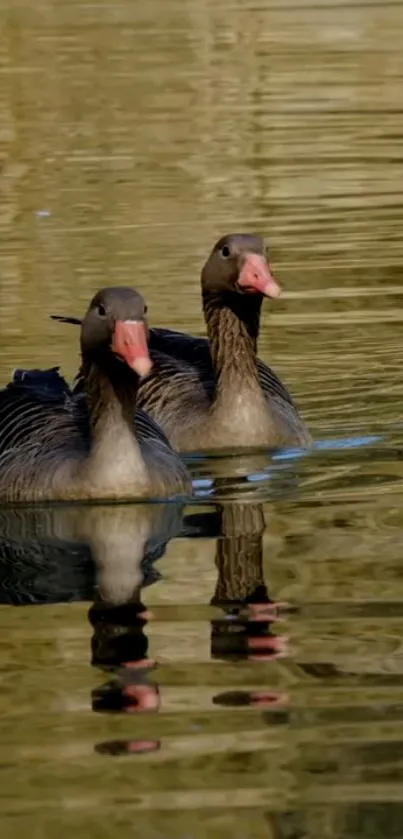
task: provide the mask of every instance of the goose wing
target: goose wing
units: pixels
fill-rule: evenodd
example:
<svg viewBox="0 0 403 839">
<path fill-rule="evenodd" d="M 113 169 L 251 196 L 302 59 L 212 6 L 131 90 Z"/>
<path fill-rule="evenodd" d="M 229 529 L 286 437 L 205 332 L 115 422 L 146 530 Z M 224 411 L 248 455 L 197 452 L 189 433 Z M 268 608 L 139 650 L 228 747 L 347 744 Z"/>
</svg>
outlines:
<svg viewBox="0 0 403 839">
<path fill-rule="evenodd" d="M 78 428 L 71 391 L 65 380 L 60 375 L 57 367 L 46 370 L 16 370 L 10 383 L 0 391 L 0 455 L 20 447 L 38 446 L 57 438 L 57 433 L 67 426 L 69 432 L 83 435 L 85 424 Z"/>
</svg>

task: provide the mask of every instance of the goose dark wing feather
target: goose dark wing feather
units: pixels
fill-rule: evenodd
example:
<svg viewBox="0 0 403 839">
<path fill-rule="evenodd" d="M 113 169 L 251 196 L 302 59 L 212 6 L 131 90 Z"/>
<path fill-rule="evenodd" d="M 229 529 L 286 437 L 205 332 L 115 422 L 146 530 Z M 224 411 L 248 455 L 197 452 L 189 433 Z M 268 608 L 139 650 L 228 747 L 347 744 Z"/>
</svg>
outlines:
<svg viewBox="0 0 403 839">
<path fill-rule="evenodd" d="M 89 418 L 84 396 L 79 388 L 81 399 L 73 399 L 74 393 L 66 381 L 59 373 L 59 366 L 43 370 L 37 369 L 18 369 L 14 371 L 13 380 L 7 385 L 6 389 L 12 392 L 15 399 L 18 393 L 23 400 L 25 414 L 28 419 L 29 413 L 32 424 L 30 428 L 34 431 L 35 426 L 39 432 L 43 429 L 44 412 L 49 412 L 49 416 L 55 417 L 55 411 L 61 410 L 63 414 L 68 414 L 82 437 L 88 442 L 90 437 Z M 0 416 L 1 414 L 1 397 L 0 399 Z M 0 423 L 0 434 L 2 429 Z"/>
<path fill-rule="evenodd" d="M 0 392 L 0 454 L 21 444 L 29 438 L 34 439 L 39 431 L 50 418 L 53 412 L 54 404 L 53 399 L 51 406 L 44 401 L 40 401 L 34 390 L 22 388 L 18 385 L 9 385 Z"/>
<path fill-rule="evenodd" d="M 140 442 L 145 439 L 147 439 L 151 442 L 154 440 L 159 442 L 171 449 L 171 446 L 165 434 L 157 423 L 153 420 L 151 416 L 141 409 L 137 409 L 135 415 L 135 424 L 136 434 Z"/>
<path fill-rule="evenodd" d="M 187 410 L 194 411 L 198 405 L 206 402 L 206 394 L 211 388 L 213 396 L 214 380 L 204 380 L 198 368 L 187 362 L 155 350 L 150 353 L 153 363 L 152 373 L 142 381 L 138 393 L 138 406 L 152 415 L 157 422 L 163 424 L 170 439 L 172 431 L 172 423 L 182 422 Z"/>
<path fill-rule="evenodd" d="M 59 430 L 66 429 L 76 440 L 84 437 L 85 423 L 78 427 L 74 417 L 74 405 L 67 385 L 61 376 L 56 389 L 47 386 L 53 377 L 46 378 L 47 371 L 16 371 L 14 378 L 0 393 L 0 454 L 2 455 L 16 448 L 29 446 L 33 449 L 50 439 L 56 442 Z M 59 440 L 64 439 L 62 433 Z"/>
<path fill-rule="evenodd" d="M 81 326 L 82 324 L 82 319 L 72 316 L 50 315 L 50 319 L 60 322 L 68 324 L 77 325 Z"/>
<path fill-rule="evenodd" d="M 296 410 L 295 404 L 289 392 L 275 372 L 266 364 L 258 358 L 257 363 L 258 372 L 261 386 L 267 398 L 277 397 L 286 402 Z"/>
<path fill-rule="evenodd" d="M 12 381 L 7 387 L 15 385 L 19 385 L 25 389 L 31 388 L 38 394 L 50 397 L 54 396 L 57 402 L 61 396 L 67 395 L 71 395 L 71 390 L 65 379 L 59 373 L 59 367 L 55 367 L 44 370 L 38 369 L 15 369 Z"/>
<path fill-rule="evenodd" d="M 149 345 L 151 349 L 193 366 L 197 367 L 202 378 L 207 380 L 214 378 L 212 362 L 210 352 L 208 339 L 194 336 L 172 330 L 160 328 L 152 328 L 150 332 Z"/>
</svg>

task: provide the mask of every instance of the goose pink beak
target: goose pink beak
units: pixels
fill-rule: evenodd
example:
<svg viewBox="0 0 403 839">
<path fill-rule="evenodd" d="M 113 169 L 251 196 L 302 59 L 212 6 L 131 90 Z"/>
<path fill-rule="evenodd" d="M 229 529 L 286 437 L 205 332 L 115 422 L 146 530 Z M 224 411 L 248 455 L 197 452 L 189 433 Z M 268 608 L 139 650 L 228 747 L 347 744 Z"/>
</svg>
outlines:
<svg viewBox="0 0 403 839">
<path fill-rule="evenodd" d="M 254 253 L 247 253 L 245 257 L 238 279 L 238 284 L 243 291 L 247 293 L 259 293 L 272 298 L 276 298 L 281 293 L 281 289 L 272 275 L 268 262 L 262 255 Z"/>
<path fill-rule="evenodd" d="M 147 376 L 150 372 L 152 367 L 152 362 L 150 358 L 148 349 L 146 325 L 141 321 L 127 320 L 125 321 L 116 321 L 114 334 L 111 346 L 113 352 L 118 355 L 141 377 Z"/>
</svg>

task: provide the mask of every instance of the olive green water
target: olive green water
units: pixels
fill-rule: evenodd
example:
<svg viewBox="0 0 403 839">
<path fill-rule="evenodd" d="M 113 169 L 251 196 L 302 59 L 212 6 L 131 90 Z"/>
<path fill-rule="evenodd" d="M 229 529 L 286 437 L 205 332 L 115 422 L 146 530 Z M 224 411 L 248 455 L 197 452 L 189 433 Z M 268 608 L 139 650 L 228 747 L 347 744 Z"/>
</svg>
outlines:
<svg viewBox="0 0 403 839">
<path fill-rule="evenodd" d="M 77 365 L 77 331 L 48 320 L 50 312 L 81 314 L 94 290 L 105 284 L 135 284 L 147 297 L 151 322 L 202 333 L 198 277 L 202 261 L 219 234 L 254 229 L 268 234 L 276 276 L 285 289 L 282 299 L 264 310 L 260 351 L 289 385 L 321 446 L 309 456 L 227 458 L 194 463 L 198 499 L 192 507 L 38 511 L 0 516 L 0 823 L 2 836 L 170 839 L 396 838 L 403 834 L 403 452 L 402 299 L 403 229 L 403 2 L 271 0 L 152 0 L 148 3 L 2 0 L 0 16 L 0 377 L 5 383 L 13 367 L 61 364 L 70 377 Z"/>
</svg>

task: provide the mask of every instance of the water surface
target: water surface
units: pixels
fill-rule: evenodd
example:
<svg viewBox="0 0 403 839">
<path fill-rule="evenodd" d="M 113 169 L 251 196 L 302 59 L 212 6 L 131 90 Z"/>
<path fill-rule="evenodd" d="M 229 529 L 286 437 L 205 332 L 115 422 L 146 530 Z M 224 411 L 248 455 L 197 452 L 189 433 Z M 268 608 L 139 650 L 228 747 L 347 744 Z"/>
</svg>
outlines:
<svg viewBox="0 0 403 839">
<path fill-rule="evenodd" d="M 403 6 L 402 2 L 274 0 L 152 0 L 148 3 L 4 0 L 0 12 L 0 380 L 6 382 L 13 367 L 61 364 L 69 377 L 77 366 L 77 331 L 47 319 L 52 312 L 82 314 L 94 290 L 106 284 L 134 284 L 146 295 L 151 323 L 203 333 L 199 301 L 199 268 L 216 238 L 229 231 L 256 230 L 268 235 L 276 275 L 286 294 L 264 310 L 259 351 L 289 385 L 320 444 L 314 451 L 196 461 L 193 466 L 199 498 L 184 510 L 174 506 L 30 511 L 0 515 L 1 731 L 1 826 L 6 836 L 116 836 L 150 839 L 382 838 L 401 835 L 403 744 L 402 557 L 403 541 L 402 324 L 403 200 Z"/>
</svg>

